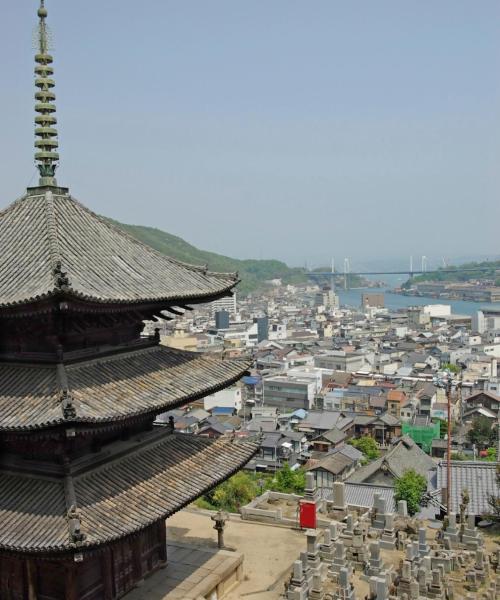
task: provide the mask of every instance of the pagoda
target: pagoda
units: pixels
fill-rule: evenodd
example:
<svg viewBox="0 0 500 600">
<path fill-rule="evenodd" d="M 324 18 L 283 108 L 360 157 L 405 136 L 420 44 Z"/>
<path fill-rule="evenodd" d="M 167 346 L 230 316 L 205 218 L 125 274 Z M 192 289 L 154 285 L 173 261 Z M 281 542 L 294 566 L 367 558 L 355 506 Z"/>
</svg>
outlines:
<svg viewBox="0 0 500 600">
<path fill-rule="evenodd" d="M 210 273 L 206 268 L 181 263 L 151 249 L 84 207 L 56 182 L 55 173 L 59 160 L 53 72 L 46 21 L 47 9 L 41 0 L 35 72 L 36 97 L 36 161 L 40 174 L 39 184 L 0 213 L 0 599 L 5 600 L 108 600 L 122 597 L 152 571 L 168 563 L 165 519 L 239 470 L 256 453 L 257 443 L 225 437 L 214 440 L 176 432 L 172 420 L 168 426 L 154 425 L 157 415 L 230 386 L 241 378 L 249 366 L 247 359 L 226 360 L 161 346 L 158 332 L 146 338 L 142 333 L 144 322 L 178 315 L 195 305 L 228 296 L 238 282 L 237 274 Z"/>
</svg>

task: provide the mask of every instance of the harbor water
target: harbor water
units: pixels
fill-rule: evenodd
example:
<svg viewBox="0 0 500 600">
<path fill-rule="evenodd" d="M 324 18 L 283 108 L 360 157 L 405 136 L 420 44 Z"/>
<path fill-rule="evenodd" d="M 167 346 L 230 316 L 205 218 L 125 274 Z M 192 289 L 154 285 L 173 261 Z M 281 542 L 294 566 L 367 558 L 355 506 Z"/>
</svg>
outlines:
<svg viewBox="0 0 500 600">
<path fill-rule="evenodd" d="M 482 309 L 490 309 L 495 308 L 500 311 L 500 303 L 495 303 L 491 304 L 476 302 L 456 300 L 450 300 L 442 298 L 407 296 L 393 293 L 390 288 L 359 288 L 344 290 L 337 287 L 336 292 L 339 296 L 341 306 L 356 308 L 361 307 L 361 296 L 363 292 L 383 292 L 385 296 L 385 307 L 394 311 L 412 306 L 419 306 L 431 304 L 441 304 L 450 305 L 453 314 L 472 315 Z"/>
</svg>

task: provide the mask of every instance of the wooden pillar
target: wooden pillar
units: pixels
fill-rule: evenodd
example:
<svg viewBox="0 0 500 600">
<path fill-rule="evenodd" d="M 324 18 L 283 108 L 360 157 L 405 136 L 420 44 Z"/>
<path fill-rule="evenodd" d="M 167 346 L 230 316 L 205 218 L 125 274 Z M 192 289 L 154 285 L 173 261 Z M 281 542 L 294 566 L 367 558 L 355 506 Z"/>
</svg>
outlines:
<svg viewBox="0 0 500 600">
<path fill-rule="evenodd" d="M 68 561 L 65 565 L 65 600 L 77 600 L 78 596 L 77 585 L 77 565 L 72 561 Z"/>
<path fill-rule="evenodd" d="M 141 585 L 143 581 L 142 564 L 142 532 L 135 537 L 131 539 L 132 553 L 133 566 L 134 576 L 134 581 L 137 586 Z"/>
<path fill-rule="evenodd" d="M 112 552 L 111 548 L 107 547 L 104 551 L 102 557 L 102 576 L 104 592 L 104 600 L 113 600 L 114 596 L 114 572 L 112 556 Z"/>
<path fill-rule="evenodd" d="M 166 566 L 167 562 L 167 544 L 166 529 L 166 525 L 165 520 L 161 519 L 158 523 L 158 530 L 160 543 L 159 554 L 160 559 L 160 563 L 162 567 Z"/>
<path fill-rule="evenodd" d="M 37 600 L 37 587 L 36 583 L 37 573 L 37 567 L 35 562 L 31 559 L 27 559 L 26 564 L 26 570 L 28 593 L 28 600 Z"/>
</svg>

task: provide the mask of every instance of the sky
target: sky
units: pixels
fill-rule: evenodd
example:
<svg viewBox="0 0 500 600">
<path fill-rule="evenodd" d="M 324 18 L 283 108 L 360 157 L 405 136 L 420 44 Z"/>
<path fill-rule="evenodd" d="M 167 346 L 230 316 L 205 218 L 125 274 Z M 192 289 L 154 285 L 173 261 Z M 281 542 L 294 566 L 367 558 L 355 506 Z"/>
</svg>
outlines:
<svg viewBox="0 0 500 600">
<path fill-rule="evenodd" d="M 157 227 L 181 237 L 201 248 L 239 258 L 279 258 L 293 265 L 323 265 L 349 257 L 351 262 L 425 255 L 431 258 L 499 254 L 500 192 L 500 2 L 496 0 L 308 0 L 116 0 L 76 2 L 46 0 L 54 43 L 55 73 L 61 160 L 57 181 L 92 210 L 123 222 Z M 3 183 L 1 209 L 38 181 L 33 159 L 33 31 L 36 25 L 37 0 L 2 2 L 0 25 L 2 72 L 0 159 Z"/>
</svg>

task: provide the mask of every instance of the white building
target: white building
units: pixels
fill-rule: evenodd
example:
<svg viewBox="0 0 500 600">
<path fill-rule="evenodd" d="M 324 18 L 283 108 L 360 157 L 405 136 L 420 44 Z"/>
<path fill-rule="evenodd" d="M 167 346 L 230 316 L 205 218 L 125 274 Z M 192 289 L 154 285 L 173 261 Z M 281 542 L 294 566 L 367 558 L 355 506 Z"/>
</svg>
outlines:
<svg viewBox="0 0 500 600">
<path fill-rule="evenodd" d="M 432 304 L 434 305 L 427 305 L 423 307 L 423 313 L 435 318 L 450 316 L 451 314 L 451 305 Z"/>
<path fill-rule="evenodd" d="M 241 388 L 237 387 L 233 387 L 228 389 L 222 390 L 204 398 L 204 409 L 208 411 L 216 407 L 232 408 L 238 413 L 242 407 L 242 399 Z"/>
<path fill-rule="evenodd" d="M 322 382 L 324 370 L 318 369 L 314 367 L 310 366 L 299 366 L 288 369 L 287 376 L 305 380 L 309 380 L 314 383 L 315 387 L 314 392 L 315 394 L 319 393 L 322 388 Z"/>
<path fill-rule="evenodd" d="M 270 340 L 283 340 L 287 338 L 287 325 L 284 323 L 280 323 L 278 324 L 271 324 L 269 329 L 268 338 Z"/>
<path fill-rule="evenodd" d="M 483 311 L 477 311 L 472 317 L 472 331 L 477 333 L 482 334 L 486 331 L 486 320 Z"/>
<path fill-rule="evenodd" d="M 316 382 L 307 378 L 294 377 L 283 375 L 270 377 L 263 380 L 263 405 L 278 407 L 281 412 L 290 412 L 299 409 L 309 410 L 313 407 L 316 387 Z"/>
<path fill-rule="evenodd" d="M 237 312 L 237 307 L 236 292 L 232 296 L 228 297 L 221 298 L 212 302 L 210 306 L 211 306 L 211 316 L 214 317 L 215 313 L 222 310 L 225 310 L 234 316 Z"/>
<path fill-rule="evenodd" d="M 314 356 L 314 366 L 318 368 L 333 370 L 352 372 L 358 371 L 366 366 L 366 362 L 364 354 L 354 352 L 348 353 L 338 350 L 340 351 L 334 351 L 321 355 Z"/>
</svg>

